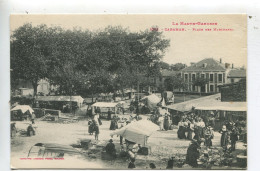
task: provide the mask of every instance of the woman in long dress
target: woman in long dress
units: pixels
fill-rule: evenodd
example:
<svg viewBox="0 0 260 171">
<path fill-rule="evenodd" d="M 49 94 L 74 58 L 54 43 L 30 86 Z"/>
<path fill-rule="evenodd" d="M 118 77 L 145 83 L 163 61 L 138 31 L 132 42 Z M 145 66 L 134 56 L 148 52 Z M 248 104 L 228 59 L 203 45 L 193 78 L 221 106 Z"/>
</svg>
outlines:
<svg viewBox="0 0 260 171">
<path fill-rule="evenodd" d="M 93 135 L 94 129 L 94 124 L 92 120 L 89 120 L 88 123 L 88 133 L 91 135 Z"/>
<path fill-rule="evenodd" d="M 185 133 L 184 123 L 182 119 L 178 124 L 178 132 L 177 132 L 179 140 L 180 139 L 185 139 L 186 138 Z"/>
<path fill-rule="evenodd" d="M 160 114 L 159 120 L 158 118 L 159 127 L 160 125 L 160 130 L 164 130 L 163 124 L 164 126 L 164 120 L 162 116 Z"/>
<path fill-rule="evenodd" d="M 164 119 L 164 128 L 166 131 L 169 130 L 169 118 L 167 114 Z"/>
<path fill-rule="evenodd" d="M 188 132 L 187 139 L 192 140 L 192 135 L 194 131 L 194 120 L 193 120 L 189 123 L 188 128 Z"/>
<path fill-rule="evenodd" d="M 219 132 L 222 134 L 221 137 L 221 147 L 225 150 L 227 150 L 227 146 L 229 141 L 229 134 L 225 125 L 223 125 L 222 130 Z"/>
<path fill-rule="evenodd" d="M 205 129 L 205 146 L 207 147 L 211 147 L 212 145 L 212 140 L 214 136 L 213 131 L 212 131 L 210 126 L 206 126 L 208 127 Z"/>
</svg>

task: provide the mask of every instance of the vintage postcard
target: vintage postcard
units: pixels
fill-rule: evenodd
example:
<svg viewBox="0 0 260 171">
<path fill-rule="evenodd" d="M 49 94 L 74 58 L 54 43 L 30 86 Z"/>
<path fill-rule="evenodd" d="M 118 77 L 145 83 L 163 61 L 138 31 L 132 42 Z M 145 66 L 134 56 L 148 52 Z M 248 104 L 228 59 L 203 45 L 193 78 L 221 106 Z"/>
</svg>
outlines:
<svg viewBox="0 0 260 171">
<path fill-rule="evenodd" d="M 106 169 L 110 170 L 121 169 L 175 169 L 222 169 L 247 169 L 247 27 L 247 14 L 211 14 L 147 15 L 140 14 L 136 15 L 10 15 L 10 33 L 11 117 L 10 125 L 11 139 L 11 169 Z"/>
</svg>

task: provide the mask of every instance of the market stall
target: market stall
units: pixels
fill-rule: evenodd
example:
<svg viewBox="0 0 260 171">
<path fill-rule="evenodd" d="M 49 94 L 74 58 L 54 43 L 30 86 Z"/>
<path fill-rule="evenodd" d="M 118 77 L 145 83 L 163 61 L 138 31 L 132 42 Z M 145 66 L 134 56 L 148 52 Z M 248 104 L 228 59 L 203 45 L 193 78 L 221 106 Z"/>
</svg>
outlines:
<svg viewBox="0 0 260 171">
<path fill-rule="evenodd" d="M 112 112 L 110 113 L 112 114 L 116 114 L 118 110 L 119 104 L 120 103 L 106 102 L 98 102 L 94 103 L 92 106 L 91 104 L 92 112 L 92 113 L 96 113 L 97 110 L 101 110 L 99 111 L 100 113 L 100 117 L 103 118 L 108 118 L 108 111 Z"/>
<path fill-rule="evenodd" d="M 111 136 L 115 135 L 119 135 L 123 137 L 129 141 L 139 144 L 142 146 L 146 146 L 147 142 L 147 140 L 152 134 L 154 132 L 160 129 L 158 125 L 155 124 L 150 121 L 146 120 L 142 120 L 134 122 L 133 122 L 115 131 L 114 131 L 110 134 Z"/>
<path fill-rule="evenodd" d="M 15 106 L 12 110 L 11 108 L 11 120 L 23 120 L 28 118 L 34 111 L 29 105 L 19 105 Z"/>
<path fill-rule="evenodd" d="M 153 94 L 151 94 L 151 95 L 143 97 L 140 101 L 144 103 L 150 110 L 152 110 L 157 107 L 157 104 L 161 101 L 161 97 L 160 99 L 157 95 Z"/>
</svg>

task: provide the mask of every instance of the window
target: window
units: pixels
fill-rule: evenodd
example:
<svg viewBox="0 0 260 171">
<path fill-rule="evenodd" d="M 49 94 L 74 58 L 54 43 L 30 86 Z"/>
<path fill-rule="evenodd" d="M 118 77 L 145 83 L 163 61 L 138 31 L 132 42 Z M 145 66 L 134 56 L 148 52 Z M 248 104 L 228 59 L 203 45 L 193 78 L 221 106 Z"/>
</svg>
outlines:
<svg viewBox="0 0 260 171">
<path fill-rule="evenodd" d="M 213 79 L 214 75 L 215 74 L 210 74 L 210 82 L 213 82 L 214 78 Z"/>
<path fill-rule="evenodd" d="M 195 81 L 196 74 L 192 74 L 192 81 Z"/>
<path fill-rule="evenodd" d="M 221 82 L 223 81 L 222 75 L 223 76 L 222 74 L 218 74 L 218 81 Z"/>
<path fill-rule="evenodd" d="M 162 81 L 162 77 L 161 78 L 160 76 L 159 81 Z"/>
<path fill-rule="evenodd" d="M 214 85 L 210 85 L 210 92 L 213 92 L 214 90 Z"/>
<path fill-rule="evenodd" d="M 185 74 L 185 81 L 188 81 L 188 74 Z"/>
<path fill-rule="evenodd" d="M 234 83 L 234 79 L 232 77 L 231 82 L 232 83 Z"/>
<path fill-rule="evenodd" d="M 205 78 L 205 74 L 203 74 L 205 73 L 201 74 L 201 78 L 205 79 L 203 78 Z"/>
</svg>

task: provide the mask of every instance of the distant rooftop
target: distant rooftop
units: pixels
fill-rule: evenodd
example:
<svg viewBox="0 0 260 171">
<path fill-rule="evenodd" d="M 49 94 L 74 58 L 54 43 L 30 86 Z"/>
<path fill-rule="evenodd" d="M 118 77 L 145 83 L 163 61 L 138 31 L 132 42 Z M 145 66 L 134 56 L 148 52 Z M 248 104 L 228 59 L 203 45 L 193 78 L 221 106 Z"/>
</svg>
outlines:
<svg viewBox="0 0 260 171">
<path fill-rule="evenodd" d="M 183 69 L 182 71 L 226 71 L 225 66 L 225 64 L 224 63 L 220 63 L 220 61 L 218 61 L 212 58 L 207 58 L 205 59 L 204 59 L 190 66 Z"/>
<path fill-rule="evenodd" d="M 246 70 L 244 69 L 233 69 L 232 71 L 231 69 L 227 76 L 227 77 L 231 78 L 229 77 L 238 78 L 245 78 L 246 76 Z"/>
</svg>

